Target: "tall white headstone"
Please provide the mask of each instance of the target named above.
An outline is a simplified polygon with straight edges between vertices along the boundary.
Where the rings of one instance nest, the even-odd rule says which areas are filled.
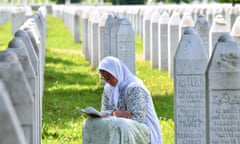
[[[175,116],[175,144],[192,144],[196,143],[201,144],[206,144],[206,100],[205,91],[206,87],[205,82],[205,71],[207,66],[208,60],[207,54],[200,37],[194,28],[186,28],[179,43],[174,60],[174,100],[175,108],[174,112]]]
[[[170,18],[168,13],[165,10],[161,15],[160,19],[159,20],[159,33],[158,31],[159,37],[159,41],[158,39],[159,47],[159,51],[158,55],[159,59],[158,66],[159,70],[162,70],[167,71],[168,69],[168,23]]]
[[[169,77],[173,78],[174,69],[174,65],[173,67],[175,53],[177,49],[179,41],[179,30],[180,32],[179,26],[181,19],[180,20],[180,15],[179,13],[174,11],[171,17],[170,18],[168,25],[168,71]]]
[[[203,15],[199,15],[196,22],[194,27],[199,34],[202,40],[203,44],[204,48],[205,47],[208,57],[209,57],[209,32],[210,28],[207,19],[206,21],[206,17]]]
[[[236,144],[240,143],[239,135],[240,133],[240,98],[240,50],[237,44],[233,38],[228,33],[220,36],[217,42],[213,51],[211,59],[210,59],[206,73],[207,91],[207,111],[208,115],[207,119],[208,125],[207,124],[209,138],[208,143],[215,144]]]

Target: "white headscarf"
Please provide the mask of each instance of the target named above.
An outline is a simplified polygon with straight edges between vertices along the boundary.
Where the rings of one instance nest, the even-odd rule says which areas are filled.
[[[110,87],[111,93],[109,96],[110,101],[109,102],[110,105],[114,105],[116,108],[117,110],[117,105],[119,97],[120,92],[123,88],[127,87],[140,86],[146,90],[149,93],[145,86],[143,85],[142,81],[133,74],[123,62],[116,58],[112,56],[106,56],[108,57],[104,57],[99,64],[98,69],[99,70],[103,70],[108,72],[118,80],[118,82],[116,86],[114,87],[108,84],[105,85],[108,87]]]

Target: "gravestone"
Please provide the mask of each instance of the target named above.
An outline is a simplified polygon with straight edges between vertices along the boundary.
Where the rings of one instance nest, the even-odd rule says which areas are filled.
[[[90,49],[91,57],[90,61],[92,66],[95,67],[97,67],[99,63],[99,50],[98,52],[99,46],[99,37],[98,39],[99,34],[97,33],[99,33],[98,29],[100,20],[101,19],[101,15],[100,12],[97,12],[92,18],[90,24],[91,22],[90,27],[90,36],[91,34],[90,39],[91,46]]]
[[[24,22],[26,19],[25,11],[20,9],[13,9],[16,11],[12,11],[11,14],[11,30],[12,34],[14,34]]]
[[[206,49],[207,55],[209,58],[209,29],[210,31],[209,25],[207,21],[205,16],[203,15],[199,15],[196,22],[194,27],[198,33],[202,40],[204,48]]]
[[[154,11],[153,9],[148,9],[146,10],[145,11],[143,21],[143,40],[144,46],[143,44],[144,58],[146,60],[150,60],[150,22],[152,15]]]
[[[180,22],[179,25],[179,40],[181,38],[184,31],[186,27],[193,27],[194,25],[194,21],[190,12],[186,11],[188,12],[184,12]]]
[[[10,18],[10,16],[11,12],[9,8],[5,7],[1,8],[0,9],[0,15],[1,19],[0,20],[0,24],[6,24],[7,22]]]
[[[159,22],[160,16],[161,16],[159,11],[157,10],[156,9],[151,18],[150,25],[150,60],[152,68],[156,68],[158,67],[159,57],[158,55],[159,51],[159,40],[160,38],[158,33],[159,31]]]
[[[111,35],[110,33],[111,37],[111,43],[110,41],[111,45],[111,51],[110,49],[111,53],[111,56],[113,56],[117,57],[117,32],[118,32],[121,21],[122,18],[115,16],[113,20],[113,23],[111,29]]]
[[[168,69],[168,24],[170,17],[169,19],[169,15],[165,10],[161,15],[160,19],[159,20],[159,33],[158,31],[159,37],[159,41],[158,39],[159,45],[159,51],[158,55],[159,59],[158,66],[159,70],[162,70],[167,71]]]
[[[240,16],[238,16],[235,21],[231,30],[231,34],[235,39],[239,47],[240,45]]]
[[[82,25],[82,37],[81,35],[82,39],[82,47],[83,53],[85,57],[86,60],[89,60],[89,54],[88,39],[88,32],[89,34],[88,29],[88,23],[89,13],[89,9],[86,10],[85,8],[84,10],[81,17]]]
[[[211,59],[210,59],[206,73],[207,94],[207,111],[208,115],[207,120],[208,124],[207,124],[209,139],[208,143],[215,144],[236,144],[240,143],[239,135],[240,133],[240,72],[240,51],[239,47],[232,37],[228,33],[220,36],[217,42],[213,51]]]
[[[225,20],[223,16],[221,15],[216,15],[213,21],[213,23],[210,29],[209,36],[209,56],[210,58],[212,53],[214,46],[215,48],[215,44],[216,44],[218,39],[221,35],[229,32],[229,29]]]
[[[3,51],[1,52],[0,53],[0,77],[3,81],[5,84],[6,88],[9,93],[9,95],[13,104],[21,125],[24,131],[25,138],[28,143],[32,143],[33,141],[33,135],[32,137],[33,129],[33,121],[34,115],[33,117],[34,109],[33,102],[34,102],[30,87],[26,77],[15,53],[13,53],[9,51]]]
[[[88,27],[88,51],[89,61],[91,65],[92,63],[92,48],[93,50],[92,46],[93,48],[92,43],[93,45],[92,38],[93,37],[92,34],[93,33],[92,30],[93,30],[92,25],[92,20],[96,17],[100,17],[99,11],[95,9],[94,9],[89,12]],[[96,29],[97,29],[96,25],[95,28]]]
[[[118,58],[124,63],[128,66],[129,70],[134,74],[135,74],[135,39],[135,35],[131,24],[127,18],[122,18],[120,22],[120,24],[117,33],[117,58]]]
[[[170,78],[173,78],[174,68],[173,64],[174,62],[174,56],[178,46],[179,40],[179,30],[180,32],[179,25],[181,20],[180,18],[180,14],[177,12],[175,10],[169,20],[168,27],[168,73]]]
[[[104,13],[100,21],[99,26],[99,62],[103,57],[108,56],[112,55],[111,54],[111,30],[114,19],[113,15],[112,14]]]
[[[200,37],[194,28],[190,27],[186,28],[179,43],[174,60],[174,98],[175,108],[174,112],[175,116],[175,144],[196,144],[194,143],[202,144],[206,144],[206,104],[205,91],[206,87],[205,82],[205,71],[207,66],[208,60],[207,54]]]
[[[0,78],[0,121],[1,125],[0,132],[0,143],[3,144],[25,144],[27,143],[25,139],[23,130],[19,121],[18,117],[16,113],[13,105],[9,97],[8,91],[6,89],[4,85],[4,83]]]

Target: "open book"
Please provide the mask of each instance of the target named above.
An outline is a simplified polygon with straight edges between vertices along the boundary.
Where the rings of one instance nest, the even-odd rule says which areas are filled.
[[[84,109],[81,109],[81,111],[85,113],[89,116],[94,117],[101,117],[102,115],[103,114],[94,108],[92,107],[88,107]]]

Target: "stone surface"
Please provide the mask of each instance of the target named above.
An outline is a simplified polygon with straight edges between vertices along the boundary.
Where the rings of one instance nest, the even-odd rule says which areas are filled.
[[[206,144],[206,100],[205,91],[206,87],[205,82],[205,72],[208,62],[208,58],[204,47],[200,37],[194,28],[186,28],[179,43],[178,49],[177,49],[174,61],[174,100],[175,108],[174,112],[175,116],[175,144],[182,144],[189,143],[193,144],[195,143],[202,144]]]
[[[220,36],[217,42],[211,58],[208,65],[206,79],[208,87],[207,92],[207,98],[208,104],[207,102],[208,107],[207,108],[208,116],[207,118],[209,134],[209,143],[220,143],[224,144],[235,143],[240,143],[239,137],[240,129],[240,124],[239,126],[240,120],[239,116],[240,114],[240,107],[239,109],[240,101],[240,50],[237,44],[232,37],[228,34],[224,34]]]

